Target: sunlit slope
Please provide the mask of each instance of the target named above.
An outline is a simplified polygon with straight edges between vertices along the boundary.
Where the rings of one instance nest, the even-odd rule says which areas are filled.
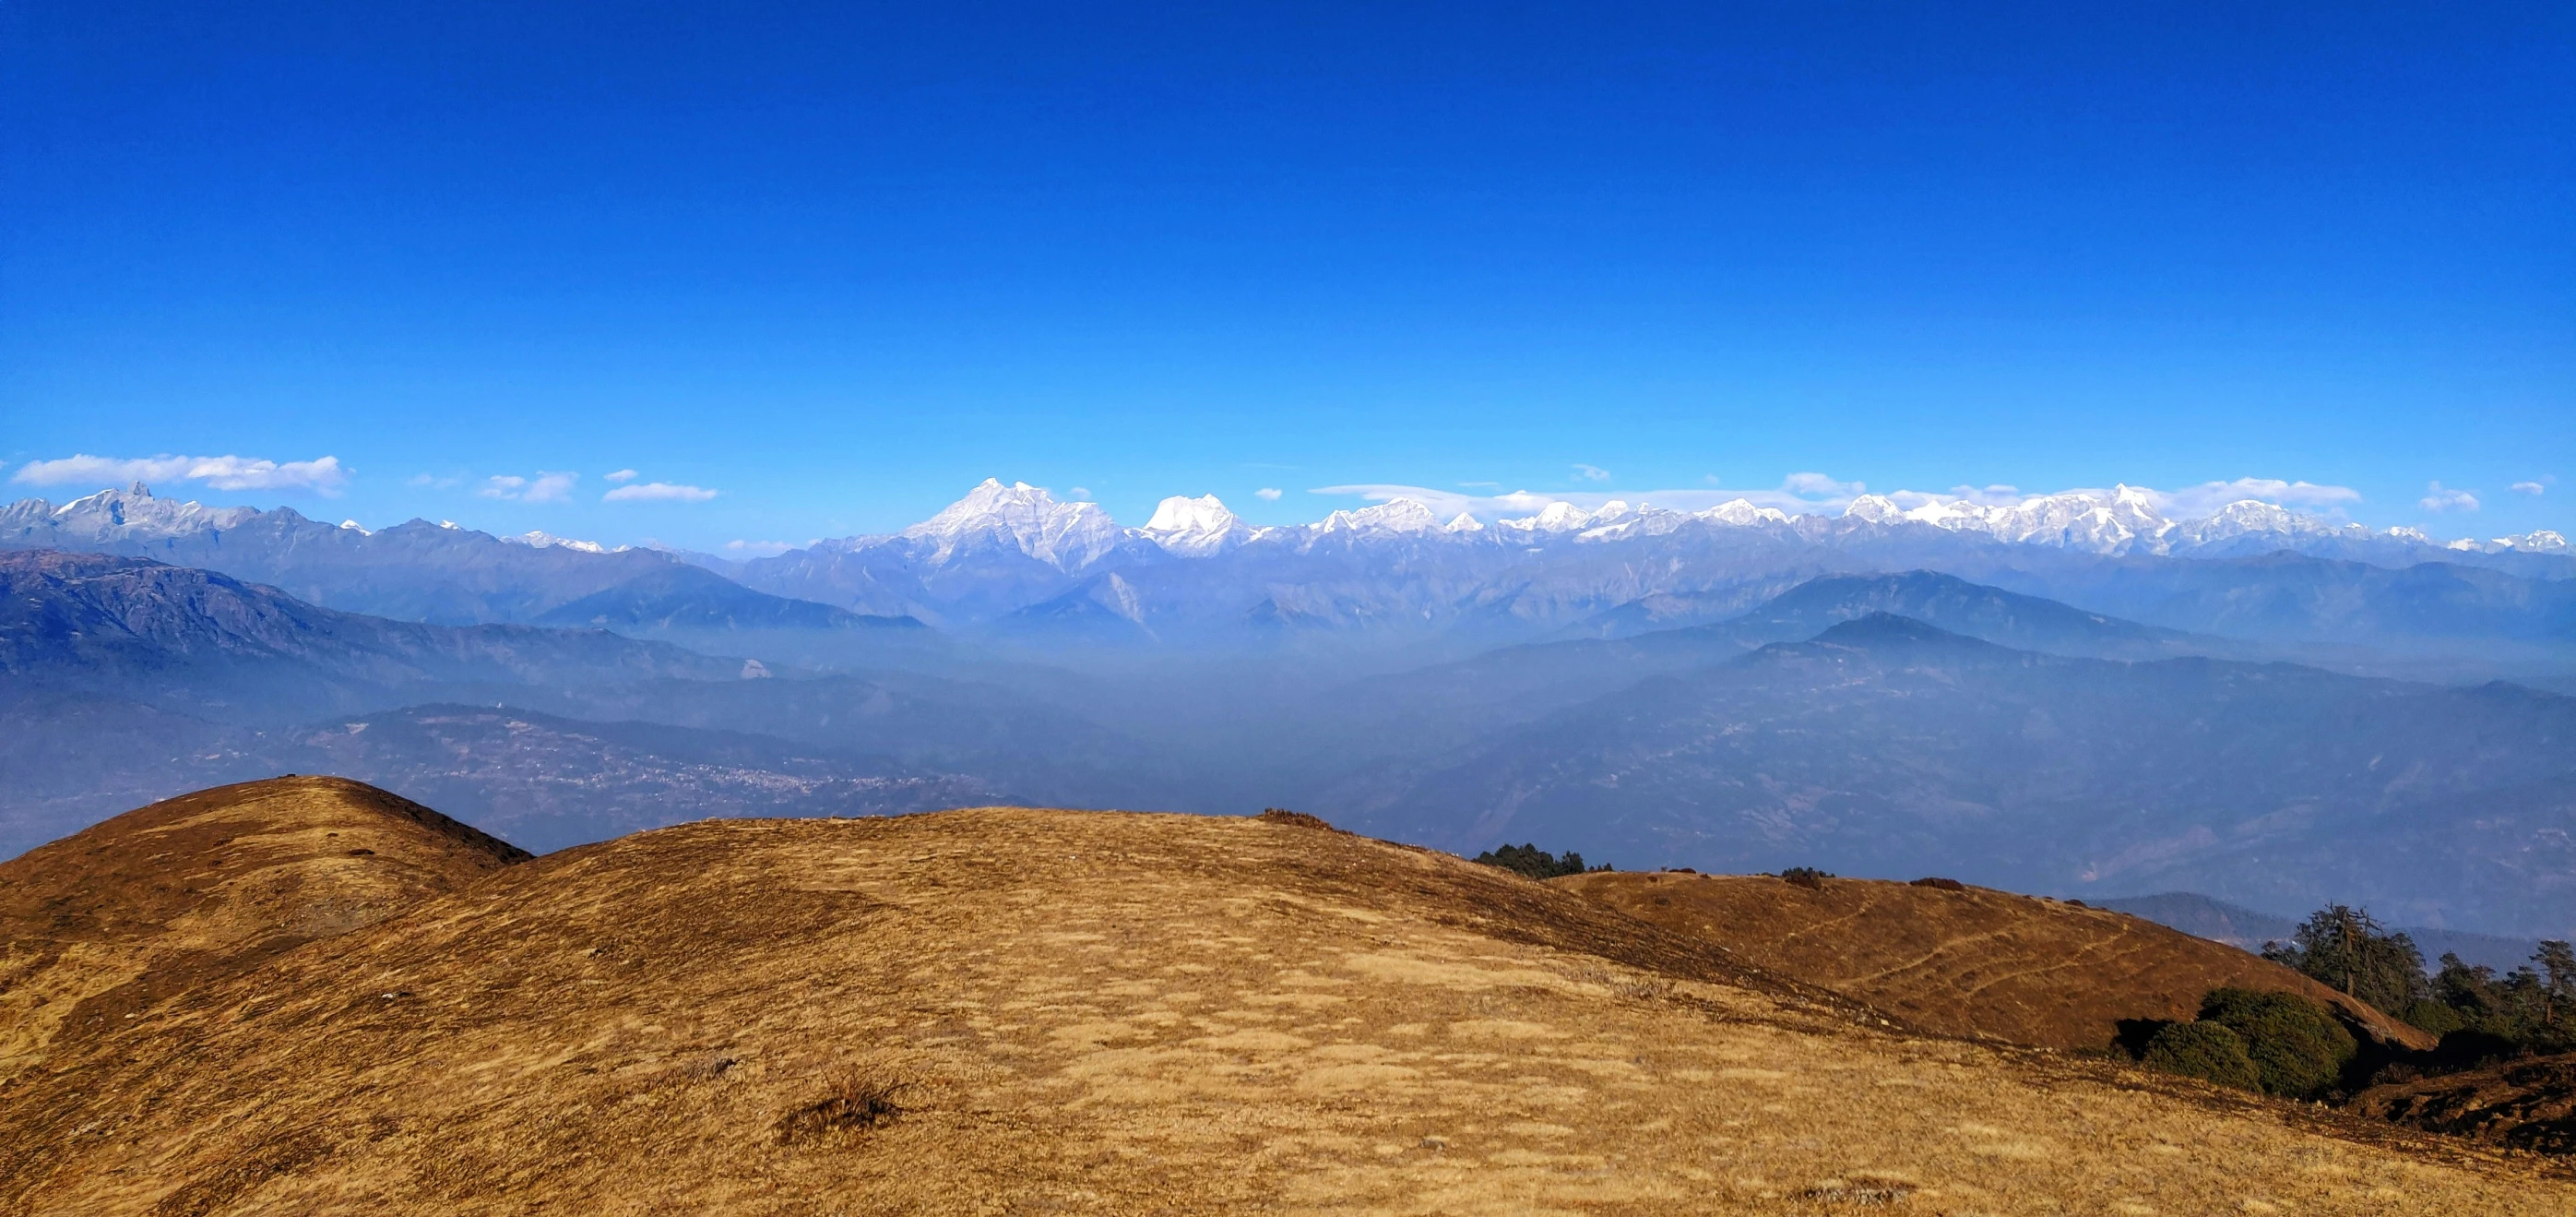
[[[0,1112],[0,1209],[41,1213],[971,1212],[1817,1212],[1896,1199],[1921,1212],[2034,1212],[2565,1213],[2576,1187],[2477,1150],[2094,1065],[1910,1035],[1849,1004],[1767,979],[1713,948],[1560,890],[1446,857],[1288,823],[987,809],[885,820],[697,822],[538,859],[380,925],[305,947],[140,1019],[16,1084]]]
[[[1704,938],[1770,970],[1842,992],[1933,1031],[2040,1047],[2095,1050],[2109,1045],[2125,1019],[2193,1020],[2206,992],[2230,986],[2300,993],[2336,1009],[2365,1035],[2414,1048],[2430,1048],[2436,1039],[2275,962],[2125,914],[1988,889],[1835,878],[1810,889],[1774,877],[1604,872],[1550,881],[1644,920]]]
[[[49,1058],[59,1038],[76,1057],[84,1044],[130,1020],[157,1016],[158,1004],[299,944],[372,924],[528,856],[524,852],[425,807],[362,783],[327,777],[287,777],[204,790],[129,812],[0,865],[0,935],[0,1077]]]

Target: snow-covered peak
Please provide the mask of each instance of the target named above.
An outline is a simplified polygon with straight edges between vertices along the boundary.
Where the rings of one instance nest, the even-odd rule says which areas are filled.
[[[1902,519],[1905,513],[1894,500],[1882,495],[1865,494],[1855,498],[1845,510],[1844,516],[1873,523],[1886,523]]]
[[[1784,523],[1790,518],[1787,513],[1777,508],[1758,507],[1748,500],[1740,498],[1695,513],[1698,519],[1735,526],[1747,526],[1759,523]]]
[[[2240,500],[2229,504],[2210,516],[2180,524],[2177,528],[2178,539],[2194,544],[2210,544],[2246,535],[2283,536],[2323,535],[2341,531],[2337,525],[2284,507],[2255,500]]]
[[[93,542],[174,538],[204,531],[233,528],[261,514],[251,507],[209,508],[195,501],[179,502],[154,496],[148,486],[138,481],[125,490],[106,489],[54,508],[38,499],[22,503],[20,508],[39,509],[50,529],[66,537]]]
[[[1175,496],[1162,499],[1155,513],[1140,532],[1167,551],[1188,556],[1207,556],[1247,540],[1251,530],[1211,493],[1197,498]]]
[[[1154,515],[1144,527],[1147,532],[1205,532],[1222,531],[1237,522],[1237,518],[1213,493],[1195,498],[1175,495],[1161,500]]]
[[[1529,533],[1551,533],[1580,531],[1589,525],[1593,516],[1574,504],[1563,500],[1550,503],[1535,515],[1498,521],[1501,527]],[[1625,505],[1620,503],[1621,510],[1625,511]]]
[[[1471,533],[1484,531],[1485,526],[1470,513],[1462,511],[1445,526],[1445,531],[1452,533]]]
[[[540,530],[532,530],[523,534],[500,537],[503,542],[538,548],[556,547],[591,553],[608,553],[613,551],[597,542],[559,537]]]
[[[2567,553],[2570,547],[2566,538],[2560,533],[2550,530],[2539,530],[2517,537],[2495,538],[2482,547],[2487,552],[2514,551],[2540,553]]]
[[[961,550],[989,545],[1004,546],[1068,572],[1086,565],[1117,545],[1123,533],[1095,503],[1057,501],[1047,490],[1021,482],[1007,486],[990,477],[965,496],[930,519],[902,531],[901,538],[932,543],[928,559],[934,564],[945,564]]]
[[[1427,503],[1408,497],[1395,497],[1366,508],[1348,511],[1336,511],[1311,529],[1316,536],[1338,533],[1411,535],[1436,531],[1440,527],[1438,519]]]

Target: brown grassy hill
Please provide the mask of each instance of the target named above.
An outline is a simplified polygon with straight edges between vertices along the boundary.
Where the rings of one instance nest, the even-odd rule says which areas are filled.
[[[1949,889],[1885,881],[1830,879],[1813,889],[1772,877],[1604,872],[1550,881],[1641,919],[1704,938],[1761,967],[1846,994],[1936,1032],[2060,1049],[2103,1048],[2112,1042],[2123,1019],[2192,1019],[2207,991],[2226,986],[2297,992],[2330,1004],[2377,1039],[2417,1048],[2431,1048],[2435,1038],[2269,960],[2128,915],[1980,888]]]
[[[2491,1144],[2555,1154],[2576,1154],[2576,1053],[2509,1062],[2479,1070],[2372,1089],[2357,1097],[2353,1107],[2362,1113],[2427,1130],[2470,1137]]]
[[[246,968],[300,943],[369,925],[527,856],[525,852],[384,790],[338,778],[288,777],[205,790],[129,812],[0,865],[0,1078],[44,1060],[59,1040],[85,1038],[143,1016],[167,997]]]
[[[0,1093],[0,1211],[35,1213],[1161,1213],[1838,1212],[1877,1204],[1919,1213],[2566,1213],[2576,1182],[2472,1146],[2091,1062],[1915,1036],[1581,897],[1454,858],[1292,824],[1231,819],[986,809],[882,820],[701,822],[547,856],[373,927],[306,945],[111,1030]]]

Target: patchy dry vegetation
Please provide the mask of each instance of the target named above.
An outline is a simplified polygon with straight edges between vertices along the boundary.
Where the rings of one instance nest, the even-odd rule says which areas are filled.
[[[2091,1060],[1920,1035],[1860,1004],[1773,974],[1703,938],[1643,922],[1567,890],[1461,860],[1289,822],[995,809],[889,819],[691,823],[498,869],[392,919],[298,946],[162,999],[20,1071],[0,1094],[0,1210],[33,1213],[913,1212],[1639,1212],[2561,1213],[2576,1205],[2576,1185],[2539,1161]]]
[[[2238,988],[2296,993],[2336,1010],[2375,1040],[2411,1048],[2430,1048],[2435,1038],[2278,964],[2128,915],[1933,879],[1911,883],[1835,878],[1804,869],[1787,876],[1715,876],[1668,872],[1593,874],[1554,882],[1638,918],[1718,944],[1757,966],[1846,994],[1935,1032],[2045,1048],[2098,1051],[2126,1038],[2134,1055],[2165,1022],[2193,1022],[2213,989]]]
[[[360,783],[325,777],[291,777],[197,792],[128,813],[0,865],[0,1078],[45,1061],[58,1039],[77,1042],[97,1037],[171,997],[242,972],[302,943],[368,926],[528,856],[525,852],[420,805]]]

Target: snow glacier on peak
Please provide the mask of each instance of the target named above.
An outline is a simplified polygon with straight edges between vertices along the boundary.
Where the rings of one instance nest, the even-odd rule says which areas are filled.
[[[1892,499],[1885,496],[1873,494],[1863,494],[1852,500],[1843,513],[1845,517],[1882,524],[1902,519],[1904,515],[1903,509]]]
[[[998,479],[989,478],[932,518],[901,531],[900,539],[931,542],[930,562],[943,565],[963,549],[991,546],[1005,547],[1068,572],[1089,564],[1116,546],[1125,534],[1095,503],[1058,501],[1046,490],[1021,481],[1005,487]]]
[[[1187,556],[1206,556],[1242,542],[1252,530],[1225,507],[1217,497],[1211,494],[1193,498],[1178,496],[1164,498],[1140,534],[1170,552]]]
[[[42,514],[53,529],[69,537],[95,542],[120,538],[169,539],[204,531],[233,528],[259,515],[258,509],[246,507],[208,508],[194,501],[176,502],[154,496],[147,486],[138,481],[126,490],[106,489],[54,508],[39,499],[18,504],[30,515]]]
[[[1318,537],[1339,532],[1366,534],[1417,534],[1438,531],[1441,526],[1430,505],[1417,499],[1406,497],[1395,497],[1364,509],[1335,511],[1323,521],[1311,527],[1311,534]]]
[[[505,543],[524,545],[533,548],[561,548],[590,553],[602,553],[617,552],[597,542],[560,537],[540,530],[532,530],[523,534],[503,536],[498,539]],[[616,550],[622,550],[628,547],[620,546]]]

